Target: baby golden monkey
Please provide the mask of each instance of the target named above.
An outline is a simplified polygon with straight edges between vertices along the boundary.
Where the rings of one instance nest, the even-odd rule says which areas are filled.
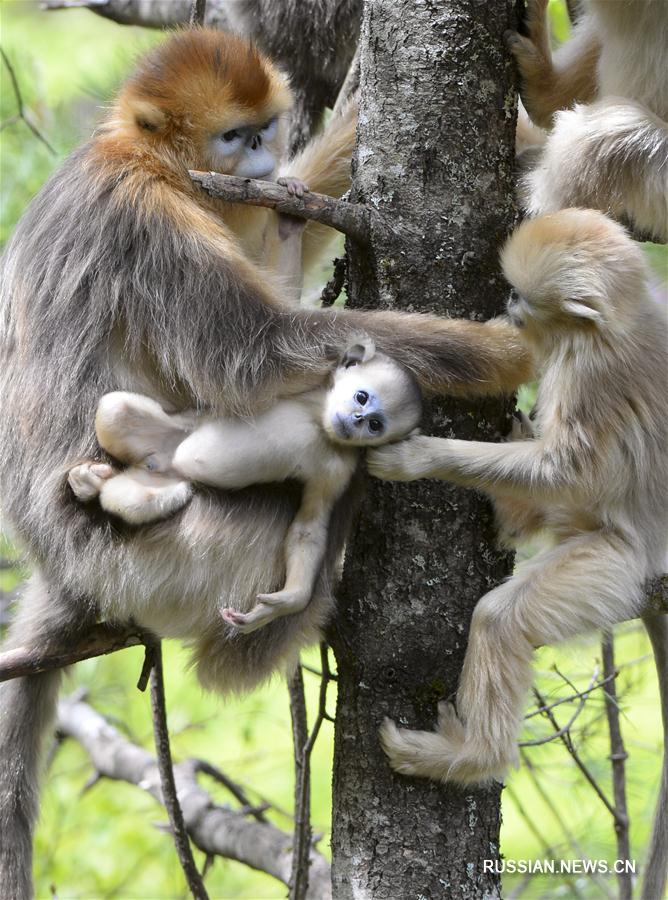
[[[537,165],[524,179],[525,207],[533,216],[571,206],[593,207],[630,221],[636,229],[661,242],[668,241],[668,68],[665,57],[668,46],[668,3],[658,0],[588,0],[571,36],[552,56],[547,15],[548,0],[528,0],[528,37],[512,33],[509,44],[520,68],[522,100],[534,124],[551,129]]]
[[[373,342],[364,335],[347,348],[332,376],[331,384],[276,403],[254,418],[226,418],[189,414],[168,415],[156,401],[142,395],[116,391],[101,398],[96,417],[96,433],[102,449],[131,467],[119,474],[110,465],[90,462],[80,464],[69,473],[69,483],[79,499],[86,501],[98,495],[101,508],[136,526],[162,518],[183,507],[192,495],[192,481],[227,490],[237,490],[256,484],[294,479],[304,483],[303,499],[286,537],[286,580],[280,591],[257,594],[257,602],[247,611],[222,608],[223,619],[243,633],[249,633],[279,617],[300,611],[309,603],[326,551],[329,522],[334,505],[347,487],[359,461],[356,448],[378,445],[404,437],[418,424],[422,410],[420,390],[410,372],[376,351]]]
[[[399,729],[388,719],[381,728],[382,744],[397,772],[468,784],[501,778],[517,758],[516,741],[522,724],[524,699],[531,683],[532,650],[640,614],[647,579],[664,571],[668,530],[668,391],[668,333],[666,311],[649,293],[643,253],[619,225],[592,210],[567,210],[525,222],[512,234],[502,253],[503,270],[514,289],[507,309],[534,353],[540,373],[533,437],[497,444],[416,436],[398,444],[369,451],[369,470],[376,476],[397,481],[431,477],[482,490],[496,501],[504,535],[522,539],[540,530],[551,538],[551,546],[535,555],[508,580],[485,595],[475,607],[456,705],[442,703],[435,733]],[[645,889],[648,899],[662,896],[668,858],[668,774],[664,760],[662,788]],[[655,648],[665,718],[666,713],[668,624],[666,615],[646,619]]]

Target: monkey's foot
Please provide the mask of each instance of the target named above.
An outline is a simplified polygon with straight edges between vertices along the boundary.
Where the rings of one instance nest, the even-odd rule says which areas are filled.
[[[274,619],[278,617],[278,613],[269,607],[258,604],[247,613],[243,613],[238,610],[230,608],[221,608],[221,616],[226,623],[232,626],[239,632],[243,634],[248,634],[263,627]]]
[[[309,188],[307,184],[295,177],[289,176],[282,176],[277,179],[277,183],[285,187],[290,195],[302,198],[304,194],[309,192]]]
[[[451,782],[463,785],[483,784],[502,779],[506,771],[513,761],[513,748],[507,754],[498,746],[491,747],[485,741],[476,741],[459,718],[452,703],[440,703],[437,728],[435,732],[412,731],[398,728],[391,720],[385,719],[380,730],[380,741],[393,769],[402,774],[422,776],[445,782]]]
[[[506,439],[507,441],[512,442],[516,441],[529,440],[534,438],[533,424],[528,416],[518,409],[513,412],[511,429]]]
[[[91,461],[79,465],[71,469],[68,475],[68,482],[75,496],[83,503],[98,497],[105,482],[115,474],[115,470],[110,465]]]

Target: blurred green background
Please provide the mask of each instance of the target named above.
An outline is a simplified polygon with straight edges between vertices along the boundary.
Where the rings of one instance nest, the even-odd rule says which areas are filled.
[[[0,132],[0,244],[5,242],[26,205],[65,154],[89,135],[102,109],[136,54],[161,38],[155,31],[119,26],[82,9],[44,13],[30,0],[0,0],[0,42],[15,70],[29,117],[57,150],[54,155],[19,121]],[[82,793],[91,771],[83,750],[71,740],[60,746],[50,765],[36,844],[37,897],[82,898],[175,898],[188,896],[169,834],[153,826],[167,819],[149,796],[128,785],[103,781]],[[203,756],[246,787],[252,798],[271,801],[270,818],[281,828],[291,830],[293,775],[288,693],[280,679],[246,698],[226,700],[203,694],[187,669],[187,653],[172,643],[165,648],[168,706],[174,757]],[[615,860],[615,843],[611,817],[559,742],[526,750],[527,764],[511,776],[504,794],[502,850],[507,860],[531,860],[547,858]],[[634,857],[640,865],[647,842],[658,785],[662,742],[656,682],[647,639],[637,622],[619,629],[616,651],[621,673],[618,683],[624,735],[630,757],[627,774]],[[134,688],[143,661],[140,649],[78,665],[70,678],[68,688],[86,687],[90,702],[132,739],[150,748],[152,743],[148,697]],[[600,640],[595,636],[537,654],[538,687],[550,700],[572,692],[555,668],[582,690],[600,663]],[[505,895],[532,898],[613,896],[616,891],[612,875],[598,878],[505,875]],[[281,898],[287,893],[281,883],[236,863],[217,859],[206,878],[211,898]],[[591,697],[574,733],[579,751],[607,794],[611,796],[608,742],[602,692]],[[325,722],[313,755],[313,826],[324,835],[319,849],[329,853],[332,726]],[[6,69],[1,68],[0,123],[16,115],[16,101]],[[656,271],[666,281],[666,248],[647,246]],[[557,34],[563,38],[569,27],[562,2],[551,3]],[[0,591],[12,591],[21,579],[21,572],[0,569]],[[550,727],[537,717],[528,720],[525,738],[547,735]],[[318,678],[305,672],[311,715],[316,713]],[[235,802],[214,782],[205,784],[220,802]],[[555,710],[561,724],[565,724],[575,709],[571,702]],[[0,541],[0,557],[7,559],[16,552],[6,540]],[[334,710],[335,686],[331,685],[329,709]],[[531,391],[523,392],[524,405],[531,405]],[[319,666],[317,650],[306,659]]]

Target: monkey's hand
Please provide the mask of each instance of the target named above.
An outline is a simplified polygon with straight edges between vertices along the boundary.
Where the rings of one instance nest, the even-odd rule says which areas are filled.
[[[90,461],[81,464],[71,469],[68,475],[68,482],[76,498],[83,502],[87,502],[99,496],[103,483],[117,473],[111,465]]]
[[[247,614],[230,608],[222,608],[221,613],[223,620],[245,635],[262,627],[277,618],[298,612],[305,608],[311,598],[308,592],[297,590],[282,590],[269,594],[261,594],[257,595],[258,602]]]
[[[421,435],[415,435],[403,441],[367,450],[367,468],[372,475],[385,480],[398,481],[409,481],[432,476],[434,468],[434,458],[430,448],[432,438]]]
[[[290,176],[282,176],[277,179],[277,183],[285,187],[290,195],[302,198],[304,194],[309,192],[309,188],[307,184],[298,178]]]

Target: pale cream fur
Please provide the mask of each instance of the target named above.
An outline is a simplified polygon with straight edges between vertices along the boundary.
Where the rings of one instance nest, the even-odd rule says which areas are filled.
[[[502,254],[504,273],[515,289],[508,309],[535,354],[541,372],[532,437],[524,427],[518,440],[497,444],[419,436],[368,452],[369,468],[373,475],[394,480],[433,477],[485,491],[495,502],[505,536],[520,539],[540,529],[551,543],[518,569],[514,576],[485,595],[475,608],[455,707],[442,703],[435,733],[402,730],[387,719],[381,729],[381,742],[397,772],[468,784],[502,778],[517,758],[517,738],[522,724],[524,700],[532,680],[532,650],[640,614],[647,579],[664,571],[668,517],[668,391],[668,335],[666,311],[649,293],[643,254],[620,227],[596,211],[566,210],[525,222],[510,238]],[[668,854],[668,838],[657,826],[645,890],[661,895]],[[665,764],[660,804],[664,819],[668,793]],[[667,678],[664,649],[656,656],[661,680]]]

